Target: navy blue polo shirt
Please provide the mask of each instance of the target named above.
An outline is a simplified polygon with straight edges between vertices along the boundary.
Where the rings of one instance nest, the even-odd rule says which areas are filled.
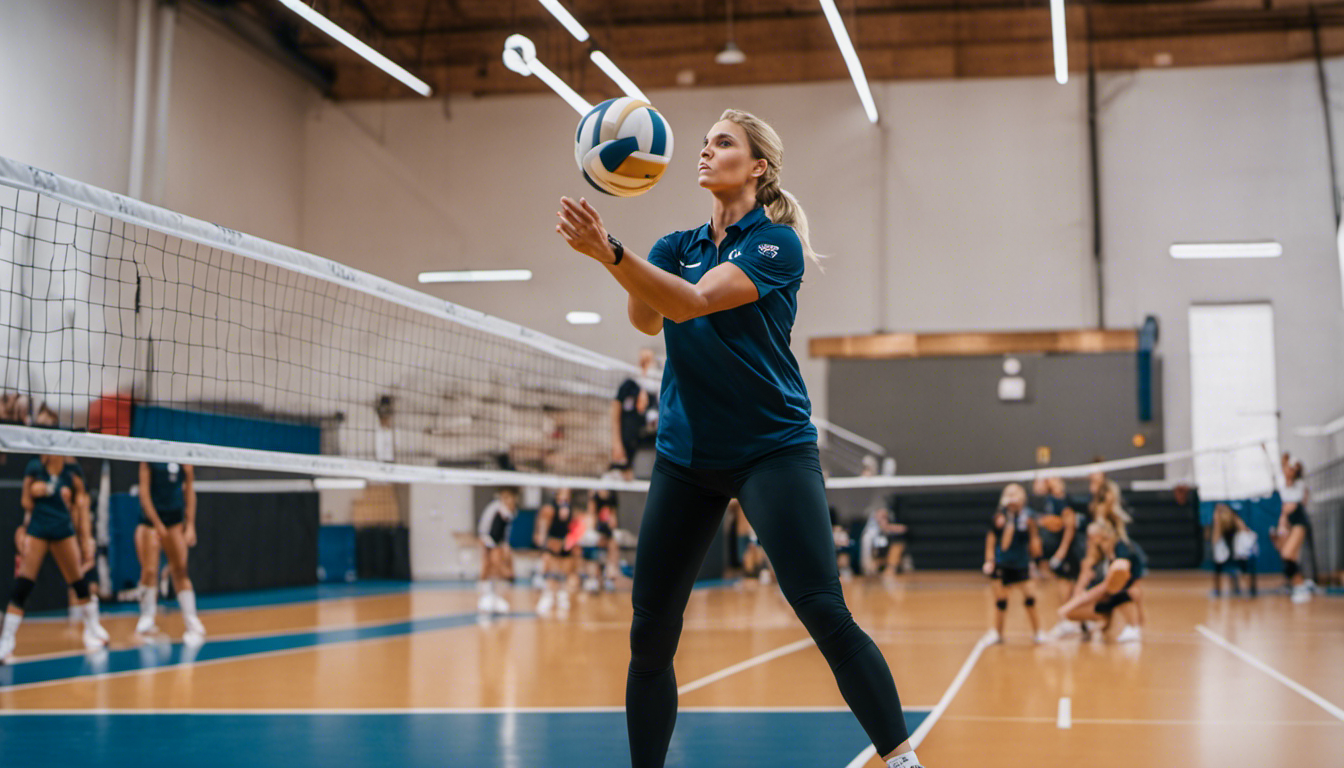
[[[731,262],[745,273],[759,289],[756,302],[678,323],[664,318],[663,329],[668,356],[661,387],[657,451],[681,466],[712,469],[738,468],[780,448],[817,442],[817,433],[810,420],[810,401],[790,343],[805,262],[801,242],[793,227],[772,223],[760,206],[726,229],[722,243],[716,248],[708,225],[663,236],[650,251],[649,262],[694,284],[723,262]]]

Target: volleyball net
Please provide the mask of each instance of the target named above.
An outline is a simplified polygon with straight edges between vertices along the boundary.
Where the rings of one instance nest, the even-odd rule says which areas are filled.
[[[47,452],[407,481],[506,483],[531,474],[542,484],[581,485],[598,477],[610,462],[609,403],[623,380],[636,374],[634,367],[527,328],[428,295],[326,259],[147,204],[0,157],[0,433],[0,448],[13,452]]]

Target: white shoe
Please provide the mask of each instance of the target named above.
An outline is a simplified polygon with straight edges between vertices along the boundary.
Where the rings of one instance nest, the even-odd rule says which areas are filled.
[[[763,570],[759,572],[758,578],[760,583],[768,585],[772,582],[772,578],[771,571],[767,570]]]
[[[493,609],[494,603],[492,594],[486,593],[482,593],[478,601],[477,607],[478,613],[489,614]]]
[[[1051,636],[1058,639],[1080,634],[1082,633],[1082,629],[1078,622],[1067,620],[1061,620],[1050,632]]]
[[[1141,631],[1138,626],[1130,625],[1124,628],[1117,636],[1115,642],[1120,643],[1141,642]]]
[[[987,640],[989,644],[999,644],[1003,642],[1003,639],[999,632],[991,629],[987,634]]]
[[[543,593],[536,607],[536,613],[544,615],[548,614],[554,606],[555,600],[552,592],[547,591]]]
[[[1302,604],[1310,602],[1312,598],[1312,594],[1309,588],[1304,585],[1299,585],[1292,588],[1291,601],[1295,604]]]
[[[136,623],[135,634],[143,636],[148,636],[158,634],[158,629],[155,622],[155,617],[151,615],[141,615]]]
[[[184,615],[183,619],[187,633],[195,634],[204,637],[207,633],[205,627],[197,615]]]
[[[187,646],[197,647],[201,645],[205,642],[205,633],[202,631],[198,632],[189,628],[183,635],[183,643]]]
[[[568,611],[570,608],[570,594],[566,591],[562,590],[557,593],[557,604],[560,611]]]
[[[605,591],[612,592],[614,593],[616,590],[616,581],[612,578],[606,578],[603,582],[603,587]]]
[[[106,647],[106,641],[96,634],[91,627],[86,626],[82,637],[85,648],[89,650],[96,650]]]
[[[1039,631],[1034,634],[1033,640],[1035,644],[1043,644],[1048,642],[1048,637],[1043,631]]]
[[[498,614],[507,614],[510,610],[510,605],[503,597],[496,595],[492,595],[491,608],[491,612]]]
[[[597,593],[599,589],[599,583],[597,579],[593,577],[589,577],[584,580],[583,588],[585,592],[592,593]]]
[[[0,665],[12,663],[13,659],[13,653],[16,643],[15,639],[0,636]]]
[[[538,571],[533,577],[532,582],[532,586],[537,589],[544,589],[546,585],[546,580],[544,574]]]
[[[110,635],[100,623],[95,622],[85,631],[91,631],[93,635],[105,645],[110,641]]]

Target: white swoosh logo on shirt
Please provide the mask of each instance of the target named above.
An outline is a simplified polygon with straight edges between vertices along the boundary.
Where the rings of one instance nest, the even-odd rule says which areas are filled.
[[[692,264],[688,264],[684,262],[680,262],[680,264],[683,269],[688,268],[692,268],[700,266],[703,263],[698,261]]]

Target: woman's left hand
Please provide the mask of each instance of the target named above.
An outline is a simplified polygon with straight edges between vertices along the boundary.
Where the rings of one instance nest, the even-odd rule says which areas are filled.
[[[583,197],[577,202],[566,197],[561,197],[562,209],[556,213],[559,219],[555,230],[564,238],[571,248],[604,264],[612,264],[615,260],[615,254],[608,240],[608,234],[597,211]]]
[[[195,546],[197,542],[197,535],[194,525],[187,526],[184,526],[184,542],[189,548]]]

